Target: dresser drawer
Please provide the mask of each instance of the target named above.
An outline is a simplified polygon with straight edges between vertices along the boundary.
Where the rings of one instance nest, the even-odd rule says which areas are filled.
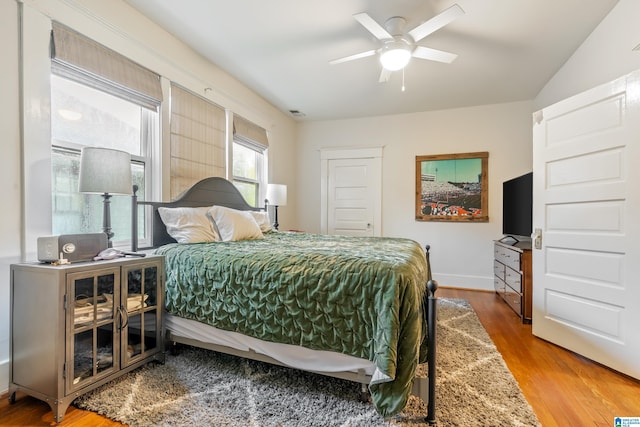
[[[502,280],[504,280],[505,276],[505,265],[496,260],[494,260],[494,267],[493,265],[494,271],[494,275]]]
[[[522,299],[520,294],[515,292],[508,286],[506,286],[505,291],[503,298],[512,309],[522,317]]]
[[[494,248],[494,258],[509,267],[515,270],[520,270],[520,252],[501,246],[496,245]]]
[[[496,277],[494,277],[494,286],[495,290],[498,294],[503,295],[506,291],[506,286],[505,282],[500,279]]]
[[[519,272],[512,269],[506,266],[504,280],[508,286],[509,286],[518,293],[522,293],[522,276]]]

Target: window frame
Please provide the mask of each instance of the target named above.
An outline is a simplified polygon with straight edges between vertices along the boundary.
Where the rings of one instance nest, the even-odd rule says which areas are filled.
[[[258,208],[263,206],[262,202],[266,193],[266,186],[267,182],[266,177],[266,170],[268,148],[254,143],[247,142],[238,138],[234,138],[232,142],[232,155],[231,154],[232,164],[231,171],[232,181],[235,186],[235,182],[257,185],[255,197],[256,199],[256,206],[252,206]],[[237,175],[234,172],[234,164],[236,156],[233,155],[235,151],[235,143],[256,153],[256,179],[246,177]]]
[[[254,207],[258,208],[267,207],[263,204],[266,194],[266,189],[268,181],[268,159],[269,145],[267,133],[265,129],[239,115],[229,111],[228,121],[228,129],[233,131],[230,132],[228,149],[229,167],[228,175],[233,183],[243,183],[257,185],[256,194],[256,202]],[[256,165],[256,179],[235,175],[235,143],[253,151],[259,156]]]
[[[64,79],[85,87],[100,91],[106,94],[136,105],[140,108],[140,125],[139,144],[140,154],[131,154],[131,165],[142,165],[144,172],[144,193],[136,193],[139,200],[148,200],[158,191],[154,191],[161,183],[154,180],[153,169],[159,165],[160,159],[155,159],[155,154],[161,152],[160,130],[161,111],[159,104],[155,112],[150,110],[145,105],[141,105],[130,99],[125,99],[115,94],[74,79],[57,73],[52,69],[50,74],[51,88],[50,94],[53,89],[54,83],[53,76],[60,79]],[[84,146],[91,146],[70,141],[58,139],[51,135],[50,140],[50,152],[52,157],[56,152],[67,153],[80,156],[81,150]],[[141,246],[149,246],[151,241],[151,231],[147,225],[151,223],[151,214],[145,210],[143,215],[138,214],[138,220],[142,219],[144,223],[144,236],[138,239]],[[131,232],[125,236],[112,240],[113,247],[125,249],[131,246]],[[52,178],[52,197],[54,193],[55,183],[52,169],[50,173]],[[56,206],[52,199],[51,210],[52,219]],[[52,229],[53,234],[56,231]]]

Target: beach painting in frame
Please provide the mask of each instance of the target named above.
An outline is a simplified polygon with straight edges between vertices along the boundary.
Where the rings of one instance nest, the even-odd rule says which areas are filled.
[[[474,153],[465,153],[438,155],[416,156],[416,188],[415,219],[421,221],[463,221],[488,222],[487,172],[488,164],[488,152],[476,152]]]

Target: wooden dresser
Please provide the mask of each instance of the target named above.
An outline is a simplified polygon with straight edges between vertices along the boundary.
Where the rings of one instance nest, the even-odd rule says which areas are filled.
[[[499,241],[494,241],[494,284],[495,290],[504,300],[521,318],[524,324],[531,322],[532,314],[532,262],[531,241],[524,242],[510,243]]]

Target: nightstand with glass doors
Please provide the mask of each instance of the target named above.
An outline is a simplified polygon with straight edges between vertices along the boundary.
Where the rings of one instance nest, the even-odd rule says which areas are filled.
[[[11,264],[11,316],[9,400],[14,403],[18,390],[46,402],[51,406],[56,423],[62,421],[67,408],[75,398],[152,360],[164,362],[162,319],[164,303],[164,256],[148,255],[144,258],[126,258],[55,266],[41,263]]]

